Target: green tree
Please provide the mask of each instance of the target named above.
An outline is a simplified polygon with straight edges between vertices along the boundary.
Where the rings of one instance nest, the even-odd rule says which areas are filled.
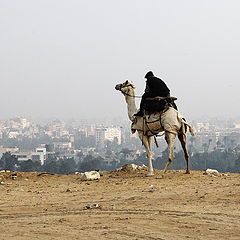
[[[105,160],[101,157],[94,158],[90,155],[89,155],[85,157],[83,162],[81,163],[80,164],[79,169],[78,167],[78,171],[82,172],[95,170],[100,169],[105,169],[104,167],[103,160]]]
[[[2,157],[0,161],[0,168],[4,170],[8,170],[12,171],[16,170],[16,168],[19,162],[18,163],[17,157],[13,155],[9,152],[5,152],[7,153],[3,153]]]
[[[58,161],[49,161],[45,163],[44,164],[42,167],[43,171],[51,173],[58,173],[59,171],[59,166],[57,162]]]
[[[235,165],[234,169],[235,171],[233,172],[240,173],[240,154],[239,154],[235,162]]]
[[[60,174],[68,174],[73,173],[76,169],[76,164],[73,158],[62,158],[64,159],[60,159],[58,162],[59,167],[58,172]]]
[[[40,162],[32,161],[33,160],[29,160],[25,161],[21,161],[19,165],[20,165],[19,171],[27,172],[40,171],[41,171],[41,166]]]

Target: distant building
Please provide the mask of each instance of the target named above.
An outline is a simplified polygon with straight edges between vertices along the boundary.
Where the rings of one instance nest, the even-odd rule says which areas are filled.
[[[235,123],[235,128],[236,128],[240,129],[240,123],[236,124]]]
[[[122,149],[122,151],[118,154],[120,154],[120,158],[128,161],[133,161],[137,159],[137,157],[139,157],[143,151],[137,150]]]
[[[197,132],[204,132],[209,131],[210,125],[209,123],[204,123],[200,122],[196,124],[196,128]]]
[[[35,152],[17,152],[12,155],[16,156],[18,161],[24,161],[31,160],[36,162],[40,162],[41,165],[43,165],[46,160],[47,153],[46,148],[36,148]]]
[[[46,160],[47,155],[47,151],[46,148],[36,148],[36,152],[32,154],[32,161],[40,161],[41,165],[43,165]]]
[[[8,133],[8,137],[11,138],[16,138],[21,134],[17,131],[11,131]]]
[[[95,139],[97,148],[100,149],[104,148],[105,134],[105,128],[97,128],[95,131]]]
[[[19,153],[15,153],[12,155],[16,156],[17,160],[20,161],[24,161],[31,160],[31,152],[17,152]]]
[[[0,147],[0,159],[2,157],[3,153],[9,152],[13,154],[14,153],[15,153],[19,152],[19,148],[16,147],[12,148],[6,148]]]
[[[97,148],[104,148],[105,141],[107,140],[112,142],[115,141],[120,145],[121,143],[121,130],[117,128],[112,128],[106,127],[108,128],[96,128],[95,131],[95,136],[96,144]]]
[[[114,141],[116,140],[119,145],[121,144],[121,130],[117,128],[106,128],[105,135],[105,140]]]
[[[89,125],[91,126],[87,126],[86,129],[86,136],[94,136],[95,132],[95,126],[93,125]]]
[[[73,150],[73,143],[71,142],[55,142],[53,143],[54,151],[57,152],[69,152]]]
[[[81,150],[76,150],[73,152],[78,153],[80,152],[84,155],[88,155],[93,153],[94,151],[95,153],[96,148],[92,147],[88,147],[84,148],[79,149]]]

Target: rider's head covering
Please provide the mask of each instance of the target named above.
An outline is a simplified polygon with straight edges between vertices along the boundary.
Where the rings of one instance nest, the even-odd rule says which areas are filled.
[[[146,79],[150,77],[153,77],[154,75],[152,71],[151,71],[147,72],[147,74],[145,76]]]

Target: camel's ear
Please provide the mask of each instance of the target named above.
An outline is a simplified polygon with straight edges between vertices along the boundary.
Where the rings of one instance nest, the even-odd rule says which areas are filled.
[[[130,83],[129,82],[127,79],[125,82],[126,85]]]

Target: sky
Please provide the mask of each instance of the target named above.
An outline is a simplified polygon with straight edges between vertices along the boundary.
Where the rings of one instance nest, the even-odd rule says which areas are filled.
[[[240,111],[238,107],[240,100],[240,33],[239,29],[240,21],[240,1],[236,0],[125,0],[47,0],[0,0],[0,80],[1,84],[0,103],[0,119],[22,116],[36,119],[40,118],[81,119],[127,119],[127,108],[122,94],[114,89],[115,85],[128,79],[134,82],[137,95],[142,95],[145,88],[145,81],[144,76],[147,71],[153,71],[155,75],[165,81],[171,91],[171,95],[178,98],[177,103],[179,110],[187,119],[210,118],[240,118]]]

